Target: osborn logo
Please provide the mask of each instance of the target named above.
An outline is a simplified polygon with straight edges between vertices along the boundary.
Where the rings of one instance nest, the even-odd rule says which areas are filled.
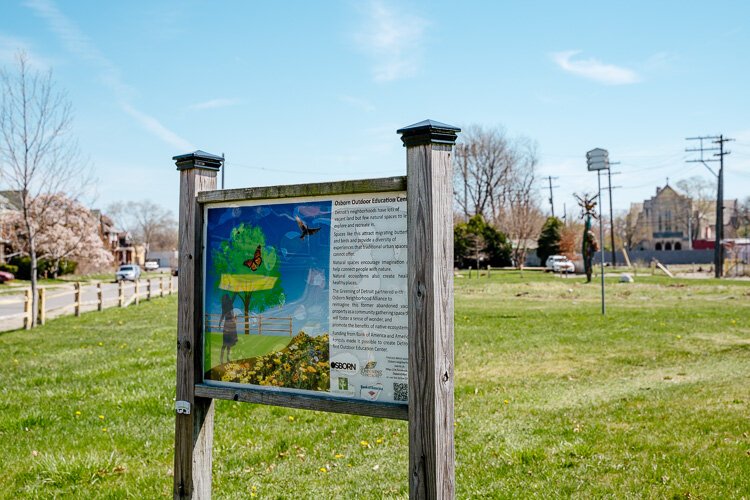
[[[335,370],[348,371],[356,371],[357,369],[356,363],[347,362],[331,361],[331,368]]]

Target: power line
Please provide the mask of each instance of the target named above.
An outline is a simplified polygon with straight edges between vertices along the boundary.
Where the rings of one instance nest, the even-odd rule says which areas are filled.
[[[715,278],[721,278],[723,274],[723,249],[722,245],[723,233],[723,188],[724,166],[724,156],[731,153],[724,150],[724,144],[734,139],[725,138],[722,134],[717,136],[703,136],[687,138],[685,140],[694,141],[699,141],[699,148],[686,148],[685,152],[690,152],[699,153],[699,158],[686,161],[689,163],[702,163],[717,179],[717,194],[716,209],[714,263],[715,273]],[[718,174],[707,164],[711,162],[719,162],[719,167]],[[719,146],[712,146],[708,147],[704,141]],[[706,153],[712,154],[706,157]]]

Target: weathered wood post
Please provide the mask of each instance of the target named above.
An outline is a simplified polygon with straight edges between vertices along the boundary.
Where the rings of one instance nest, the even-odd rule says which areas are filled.
[[[74,308],[74,313],[76,317],[80,317],[81,313],[81,286],[80,282],[76,282],[74,286],[74,299],[75,303]]]
[[[134,280],[134,297],[135,297],[134,301],[135,305],[138,305],[140,300],[139,293],[139,279]]]
[[[163,276],[160,276],[159,279],[159,297],[164,297],[164,280]]]
[[[46,321],[46,290],[43,288],[39,288],[39,303],[38,322],[40,325],[44,325]]]
[[[103,309],[103,292],[101,282],[97,283],[97,310],[101,312]]]
[[[124,296],[123,281],[121,280],[119,281],[118,282],[118,305],[121,309],[124,305]]]
[[[28,330],[32,327],[32,295],[31,288],[25,290],[24,313],[24,328]]]
[[[174,498],[208,499],[211,495],[211,481],[214,407],[212,398],[195,397],[195,383],[202,381],[202,342],[201,338],[202,284],[199,269],[202,259],[200,234],[203,216],[196,199],[197,192],[216,189],[217,172],[223,164],[223,158],[200,151],[174,157],[180,176],[178,295],[177,367],[176,399],[181,411],[176,414],[175,435]]]
[[[146,299],[149,300],[152,298],[152,280],[153,279],[149,278],[147,280],[147,290]]]
[[[410,498],[427,499],[453,499],[455,494],[454,435],[454,359],[453,335],[454,307],[453,301],[452,150],[460,128],[427,120],[399,130],[407,155],[408,258],[409,342],[409,474]]]
[[[172,295],[174,291],[174,278],[171,276],[170,275],[169,282],[169,295]]]

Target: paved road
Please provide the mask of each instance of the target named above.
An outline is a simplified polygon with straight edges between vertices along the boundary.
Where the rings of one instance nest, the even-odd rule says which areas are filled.
[[[18,291],[0,295],[0,332],[22,328],[25,294],[25,289],[19,289]],[[47,319],[65,315],[74,315],[75,294],[73,285],[54,285],[45,287],[46,301],[46,315]],[[97,310],[98,293],[97,288],[95,284],[81,286],[81,312]],[[117,283],[101,283],[104,308],[119,306],[118,293],[119,287]],[[136,285],[132,282],[123,282],[123,289],[125,303],[134,295]],[[173,290],[177,290],[177,278],[165,275],[163,279],[164,295],[168,294],[169,278],[173,283]],[[139,294],[140,300],[145,300],[147,293],[147,280],[141,279],[139,283]],[[159,278],[152,278],[152,297],[159,297]]]

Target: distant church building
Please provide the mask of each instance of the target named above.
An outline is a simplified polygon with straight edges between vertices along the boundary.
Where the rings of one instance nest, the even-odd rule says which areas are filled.
[[[715,233],[715,202],[696,203],[688,197],[679,193],[667,184],[663,188],[657,187],[655,196],[641,203],[633,203],[627,216],[627,223],[629,234],[630,248],[637,250],[646,250],[665,251],[713,248]],[[724,200],[724,238],[730,238],[735,232],[733,225],[737,212],[737,200]]]
[[[687,249],[691,249],[691,221],[692,204],[690,198],[680,194],[667,184],[664,188],[657,187],[655,196],[631,207],[631,215],[635,211],[636,249],[643,250],[669,251]]]

